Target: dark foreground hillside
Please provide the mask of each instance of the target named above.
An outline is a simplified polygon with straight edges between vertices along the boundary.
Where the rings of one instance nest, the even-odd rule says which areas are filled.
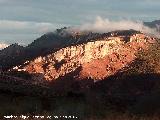
[[[79,93],[72,91],[68,91],[67,96],[58,96],[46,97],[42,95],[40,96],[34,96],[34,94],[27,95],[20,93],[22,94],[15,93],[11,91],[1,91],[0,96],[0,116],[2,117],[5,115],[27,115],[31,116],[38,115],[42,115],[46,116],[51,115],[55,115],[60,116],[65,115],[70,116],[68,115],[76,116],[80,119],[85,120],[91,119],[96,120],[125,120],[135,120],[139,119],[141,120],[145,119],[150,120],[151,118],[157,120],[159,119],[160,107],[160,74],[141,74],[137,75],[124,76],[124,78],[120,78],[116,76],[113,76],[103,81],[97,83],[93,85],[91,85],[89,89],[86,89],[85,93]]]

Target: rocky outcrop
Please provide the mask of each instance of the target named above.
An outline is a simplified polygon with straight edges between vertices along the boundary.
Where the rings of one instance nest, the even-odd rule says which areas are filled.
[[[30,73],[38,73],[43,74],[45,79],[48,80],[53,80],[65,75],[74,71],[78,68],[81,67],[81,69],[78,74],[76,78],[78,79],[87,78],[91,78],[95,80],[99,80],[104,79],[104,78],[114,74],[119,70],[126,66],[130,63],[136,58],[136,54],[139,50],[143,49],[147,49],[149,43],[153,43],[155,40],[152,38],[141,33],[142,34],[136,34],[129,36],[120,36],[106,37],[92,42],[92,41],[85,43],[71,46],[63,48],[55,52],[44,57],[41,56],[32,61],[31,61],[22,67],[17,67],[13,69],[26,71]]]

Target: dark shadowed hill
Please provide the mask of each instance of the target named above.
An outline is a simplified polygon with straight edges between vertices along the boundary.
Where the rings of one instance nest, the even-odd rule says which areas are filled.
[[[160,20],[154,20],[156,21],[148,22],[144,22],[145,25],[150,27],[153,28],[154,28],[158,25],[160,25]]]
[[[144,22],[144,26],[145,25],[151,28],[156,29],[159,33],[160,31],[160,20],[154,20],[156,21],[148,22]]]
[[[21,46],[17,44],[13,44],[4,49],[0,50],[0,65],[3,70],[3,68],[7,69],[13,66],[14,65],[22,63],[20,62],[24,62],[23,60],[25,59],[26,51],[25,52],[25,47]]]

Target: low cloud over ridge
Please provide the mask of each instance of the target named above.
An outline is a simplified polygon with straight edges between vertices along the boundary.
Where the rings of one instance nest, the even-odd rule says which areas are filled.
[[[139,21],[125,20],[113,21],[108,19],[104,19],[98,16],[94,22],[90,23],[86,23],[82,25],[81,25],[79,29],[82,31],[87,31],[98,32],[102,33],[107,32],[118,30],[128,30],[132,29],[143,32],[144,33],[156,36],[156,37],[160,37],[159,33],[155,31],[157,30],[153,29],[152,29],[144,25],[143,22]]]

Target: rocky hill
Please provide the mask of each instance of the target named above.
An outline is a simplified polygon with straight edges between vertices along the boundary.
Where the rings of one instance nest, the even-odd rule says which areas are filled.
[[[156,29],[159,33],[160,31],[160,20],[154,20],[156,21],[148,22],[144,22],[144,26],[145,25],[151,28]]]
[[[6,71],[14,66],[21,64],[28,60],[30,61],[38,57],[39,56],[44,56],[57,51],[61,49],[62,48],[66,47],[80,44],[85,43],[92,41],[96,41],[97,39],[101,39],[107,36],[108,37],[112,35],[112,32],[100,34],[101,33],[83,32],[77,32],[73,31],[67,32],[68,28],[61,28],[63,29],[58,29],[54,32],[47,33],[43,35],[35,40],[30,44],[28,46],[24,47],[17,44],[10,45],[10,46],[2,50],[0,50],[0,54],[2,54],[0,57],[0,65],[2,68],[2,69]],[[136,33],[137,33],[137,31],[131,30],[127,31],[122,31],[116,32],[115,30],[115,36],[126,34],[130,35]],[[8,56],[11,56],[12,58],[12,62],[9,60],[8,62]],[[18,48],[20,52],[18,56],[16,52]],[[11,50],[13,53],[15,50],[15,53],[10,54]],[[14,56],[16,53],[16,57]]]
[[[0,51],[0,66],[4,71],[4,69],[6,70],[13,66],[14,65],[20,64],[25,61],[23,61],[23,60],[26,53],[25,49],[24,47],[17,44],[13,44],[9,46],[8,47],[1,50]]]
[[[156,40],[156,39],[150,37],[142,33],[136,31],[130,30],[126,30],[128,31],[116,31],[102,34],[90,33],[86,35],[82,35],[79,39],[66,45],[65,44],[63,48],[59,47],[56,51],[52,50],[52,53],[48,54],[44,56],[40,56],[33,60],[29,61],[27,61],[23,64],[19,66],[14,67],[13,70],[20,71],[25,71],[31,74],[37,74],[41,75],[36,79],[47,80],[54,80],[60,78],[58,77],[63,77],[75,71],[78,71],[73,75],[75,79],[79,80],[80,79],[90,78],[94,80],[101,80],[109,76],[113,75],[131,63],[136,59],[136,55],[139,51],[143,50],[147,50],[150,45],[151,44],[157,41]]]
[[[160,69],[159,61],[160,55],[159,53],[160,49],[160,45],[157,38],[153,38],[147,35],[137,31],[131,30],[114,31],[107,33],[77,32],[72,32],[66,33],[65,29],[61,29],[56,32],[43,35],[42,37],[36,40],[25,48],[16,44],[12,45],[5,49],[1,50],[1,56],[4,55],[3,63],[3,67],[9,64],[5,64],[7,63],[11,64],[7,71],[8,72],[0,71],[0,91],[4,93],[18,94],[22,95],[33,96],[46,97],[44,98],[59,96],[87,96],[87,98],[94,99],[97,94],[102,95],[102,101],[104,96],[107,98],[113,93],[112,97],[116,96],[117,100],[117,94],[122,94],[122,99],[125,92],[126,94],[127,98],[136,98],[138,93],[142,93],[148,94],[147,90],[158,88],[156,81],[150,82],[150,80],[157,80],[158,84]],[[55,46],[55,41],[61,41],[59,45]],[[150,86],[150,83],[154,84],[154,87]],[[130,97],[130,92],[133,93]],[[11,57],[5,57],[7,56],[13,56]],[[144,77],[147,75],[149,77]],[[52,45],[48,44],[51,43]]]

